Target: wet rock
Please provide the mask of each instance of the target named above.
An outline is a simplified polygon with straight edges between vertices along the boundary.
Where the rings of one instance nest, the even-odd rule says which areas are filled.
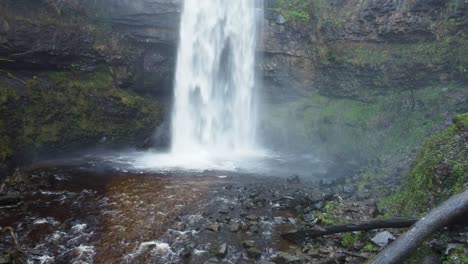
[[[251,192],[253,193],[249,194],[249,198],[254,199],[258,197],[259,196],[259,192],[258,191],[254,191],[256,192]]]
[[[314,205],[316,209],[320,210],[323,209],[324,205],[324,202],[322,201],[318,201],[320,202],[315,203],[315,205]]]
[[[240,225],[239,223],[234,223],[230,225],[230,228],[231,232],[236,232],[240,231],[241,226]]]
[[[281,201],[289,201],[294,200],[294,197],[290,196],[283,196],[278,200]]]
[[[219,232],[220,228],[221,230],[221,225],[217,224],[213,224],[209,226],[205,229],[215,232]]]
[[[229,214],[229,211],[225,209],[222,209],[218,211],[220,214]]]
[[[285,24],[287,21],[284,17],[283,15],[279,14],[276,18],[276,23],[279,24]]]
[[[257,248],[253,247],[252,247],[247,250],[247,256],[250,258],[255,259],[259,259],[262,255],[262,251]]]
[[[218,259],[214,258],[212,258],[204,262],[204,264],[218,264],[219,263]]]
[[[222,258],[226,257],[227,253],[227,245],[228,244],[224,243],[217,249],[216,255],[217,257]]]
[[[297,175],[292,175],[292,176],[287,178],[287,182],[290,184],[300,184],[301,182],[300,177]]]
[[[274,217],[274,222],[277,224],[283,224],[284,222],[283,217]]]
[[[246,219],[250,221],[258,221],[259,217],[255,215],[249,215],[245,217],[247,218]]]
[[[268,202],[266,199],[260,198],[255,198],[253,202],[255,206],[264,206],[269,203]]]
[[[318,253],[323,255],[327,255],[331,253],[331,249],[329,248],[323,247],[319,249],[318,248]]]
[[[347,194],[350,194],[355,192],[355,187],[352,185],[345,185],[343,188],[343,192]]]
[[[299,257],[295,256],[292,255],[284,252],[280,252],[278,255],[278,259],[287,263],[291,263],[298,262],[301,260]]]
[[[290,217],[289,216],[288,220],[291,224],[295,225],[297,222],[294,218]]]
[[[0,192],[0,207],[11,207],[18,206],[21,202],[21,198],[18,193],[13,193],[1,194]]]
[[[247,223],[241,223],[241,230],[244,231],[248,231],[250,227]]]
[[[258,227],[256,225],[252,225],[251,227],[250,225],[249,231],[253,233],[258,233],[259,231]]]
[[[315,220],[315,216],[313,214],[309,213],[307,215],[306,213],[303,217],[304,221],[307,222],[311,222]]]
[[[12,258],[10,254],[3,254],[1,255],[0,256],[0,264],[7,264],[12,263]]]
[[[390,232],[386,231],[379,233],[371,239],[372,242],[381,247],[385,247],[386,246],[392,241],[396,239]]]
[[[334,181],[330,179],[323,179],[320,181],[320,185],[328,187],[333,185],[334,183]]]
[[[242,246],[245,248],[254,248],[255,246],[255,241],[251,240],[246,240],[242,241]]]

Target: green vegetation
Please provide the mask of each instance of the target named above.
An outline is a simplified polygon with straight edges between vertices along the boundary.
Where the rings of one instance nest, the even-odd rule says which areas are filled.
[[[159,104],[148,101],[128,91],[115,87],[111,71],[103,66],[92,73],[70,71],[48,72],[44,75],[36,76],[27,81],[25,89],[26,96],[20,99],[14,96],[12,90],[2,82],[0,96],[0,106],[4,108],[8,100],[16,100],[16,104],[10,104],[8,108],[9,114],[2,117],[0,124],[0,159],[4,160],[12,154],[11,144],[15,144],[15,151],[39,152],[48,149],[64,149],[70,146],[85,145],[105,137],[116,142],[129,141],[137,134],[143,131],[151,131],[159,124],[161,109]],[[7,128],[3,125],[6,121],[16,126]],[[7,136],[6,130],[9,130],[14,137]]]
[[[311,17],[312,1],[308,0],[277,0],[277,11],[284,16],[286,20],[291,22],[295,26],[297,26],[305,23],[309,21]]]
[[[368,242],[361,251],[367,253],[376,253],[380,251],[380,248],[378,246],[371,242]]]
[[[321,210],[314,210],[313,213],[318,218],[321,225],[332,225],[339,224],[343,223],[343,219],[339,216],[343,215],[342,211],[344,210],[344,205],[339,203],[339,202],[334,201],[330,201],[325,204],[323,209]]]
[[[325,0],[278,0],[276,3],[276,10],[285,17],[285,19],[291,23],[295,27],[300,26],[304,28],[309,28],[313,27],[317,30],[327,26],[340,26],[344,24],[350,13],[349,10],[338,10],[330,5],[329,1]],[[315,23],[309,23],[313,17]]]
[[[450,196],[463,191],[465,185],[468,181],[468,150],[465,145],[467,140],[465,135],[468,131],[468,114],[465,114],[454,117],[454,125],[436,134],[427,140],[414,158],[412,168],[408,177],[404,179],[400,189],[394,194],[385,200],[381,205],[388,208],[393,215],[411,215],[424,213]]]
[[[442,260],[442,264],[451,264],[468,263],[468,248],[465,247],[467,246],[461,245],[457,245],[456,247],[451,250],[450,251],[448,255],[444,256]]]
[[[428,68],[431,65],[445,65],[457,72],[461,74],[468,72],[468,50],[465,48],[468,44],[468,39],[464,36],[446,36],[434,41],[420,42],[416,43],[388,44],[336,42],[329,46],[325,58],[322,53],[321,60],[328,63],[331,57],[336,63],[344,63],[361,67],[372,67],[385,65],[387,70],[395,72],[404,69],[408,69],[417,68],[418,65],[426,65]]]
[[[354,163],[375,165],[392,164],[398,163],[400,159],[420,147],[426,137],[432,134],[439,124],[443,123],[447,112],[463,111],[463,106],[459,104],[461,98],[468,98],[466,87],[453,84],[452,85],[428,87],[415,92],[416,102],[416,109],[412,109],[411,97],[409,92],[395,92],[389,95],[374,97],[368,102],[362,102],[346,98],[336,99],[323,96],[317,93],[312,93],[308,96],[298,101],[275,105],[271,111],[272,115],[262,122],[268,130],[298,140],[286,142],[296,149],[306,151],[312,149],[327,155],[338,157],[352,157]]]
[[[23,118],[23,131],[20,142],[26,146],[32,146],[35,150],[51,144],[71,140],[92,138],[94,139],[105,136],[109,138],[119,139],[130,135],[135,131],[155,127],[158,123],[160,110],[158,104],[147,102],[137,96],[121,89],[113,87],[112,76],[108,70],[102,69],[94,73],[86,74],[75,78],[73,72],[52,72],[48,74],[49,79],[53,81],[58,88],[57,90],[44,89],[38,79],[28,81],[28,107],[24,108],[20,113]]]
[[[353,249],[356,242],[360,241],[362,237],[362,233],[361,232],[357,232],[355,233],[346,233],[342,236],[341,241],[341,245],[346,248],[351,249]]]

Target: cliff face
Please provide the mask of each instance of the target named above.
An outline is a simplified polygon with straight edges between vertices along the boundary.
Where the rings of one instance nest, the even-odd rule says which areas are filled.
[[[264,116],[262,124],[265,142],[270,146],[293,151],[310,151],[354,165],[382,168],[369,174],[376,175],[392,175],[396,167],[404,166],[426,137],[449,124],[451,114],[468,112],[468,38],[468,2],[457,0],[436,1],[398,0],[336,0],[330,1],[318,0],[304,1],[298,0],[284,1],[267,1],[265,25],[264,58],[263,70],[268,116]],[[389,164],[393,164],[392,170],[386,170]]]
[[[332,0],[293,0],[301,9],[284,5],[284,1],[265,0],[264,42],[258,49],[265,59],[257,66],[263,75],[267,106],[278,112],[276,120],[264,120],[262,126],[267,135],[267,144],[282,144],[284,136],[292,149],[300,145],[307,149],[318,145],[340,156],[363,151],[359,146],[349,146],[349,141],[368,143],[366,131],[398,126],[398,137],[403,126],[419,118],[431,123],[422,135],[446,119],[447,112],[466,112],[467,54],[468,2],[461,0]],[[5,142],[0,158],[7,159],[17,152],[20,140],[26,149],[40,150],[45,146],[71,146],[101,142],[143,145],[134,138],[148,139],[162,122],[163,105],[169,105],[171,100],[182,0],[41,0],[5,0],[0,3],[0,104],[2,109],[0,127],[0,140]],[[72,116],[81,112],[91,115],[77,123],[65,124],[67,117],[60,108],[75,96],[75,91],[81,91],[80,97],[87,108],[83,112],[78,104],[68,111]],[[25,113],[37,111],[28,107],[47,100],[56,107],[47,107],[49,113],[31,117]],[[408,120],[399,120],[401,113],[396,109],[408,109],[417,113]],[[95,128],[100,119],[109,121],[109,130]],[[441,105],[430,113],[425,107],[429,104]],[[73,133],[64,133],[65,126],[74,128]],[[334,152],[351,147],[348,154]],[[453,105],[444,108],[443,98]],[[35,148],[25,142],[39,142]],[[34,129],[27,124],[34,124],[42,129]],[[288,125],[284,119],[296,122]],[[138,125],[132,124],[129,119],[137,121]],[[346,119],[340,112],[347,111]]]
[[[468,27],[468,2],[459,0],[443,1],[368,0],[364,1],[331,1],[313,0],[302,6],[302,10],[290,10],[275,1],[270,1],[265,24],[265,77],[268,84],[281,92],[281,88],[292,84],[293,92],[302,91],[319,90],[321,94],[337,97],[344,97],[365,100],[370,96],[384,94],[396,89],[404,90],[423,87],[435,82],[448,81],[466,82],[468,67],[467,37],[465,33]],[[294,12],[303,12],[311,16],[306,19],[295,21]],[[290,15],[290,22],[286,19]]]
[[[9,162],[13,156],[23,158],[32,154],[36,155],[47,152],[70,151],[75,148],[99,145],[110,145],[141,146],[149,144],[155,130],[162,122],[164,104],[169,104],[176,53],[180,1],[52,1],[8,0],[0,2],[0,110],[0,163]]]

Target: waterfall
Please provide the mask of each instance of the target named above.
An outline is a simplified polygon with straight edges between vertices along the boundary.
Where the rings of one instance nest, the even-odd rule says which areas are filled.
[[[213,156],[224,155],[238,155],[255,150],[256,114],[257,98],[255,76],[255,51],[258,33],[258,22],[255,0],[185,0],[181,21],[180,39],[175,80],[174,103],[172,121],[172,144],[171,153],[175,155],[200,155],[200,153],[207,153]]]

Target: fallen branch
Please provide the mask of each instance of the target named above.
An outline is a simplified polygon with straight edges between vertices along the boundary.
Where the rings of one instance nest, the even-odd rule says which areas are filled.
[[[330,226],[314,229],[302,230],[292,233],[282,234],[282,237],[289,240],[294,242],[298,242],[303,241],[308,238],[314,238],[337,233],[349,232],[360,231],[367,231],[376,229],[387,228],[407,228],[411,226],[417,222],[420,219],[416,217],[409,218],[399,218],[376,220],[366,221],[355,223],[340,225],[336,225]]]
[[[384,264],[403,263],[420,244],[429,236],[443,227],[451,224],[468,213],[468,189],[462,193],[453,196],[439,206],[432,210],[424,217],[420,220],[409,230],[376,256],[376,258],[371,261],[370,264]],[[468,222],[465,217],[465,226]]]

